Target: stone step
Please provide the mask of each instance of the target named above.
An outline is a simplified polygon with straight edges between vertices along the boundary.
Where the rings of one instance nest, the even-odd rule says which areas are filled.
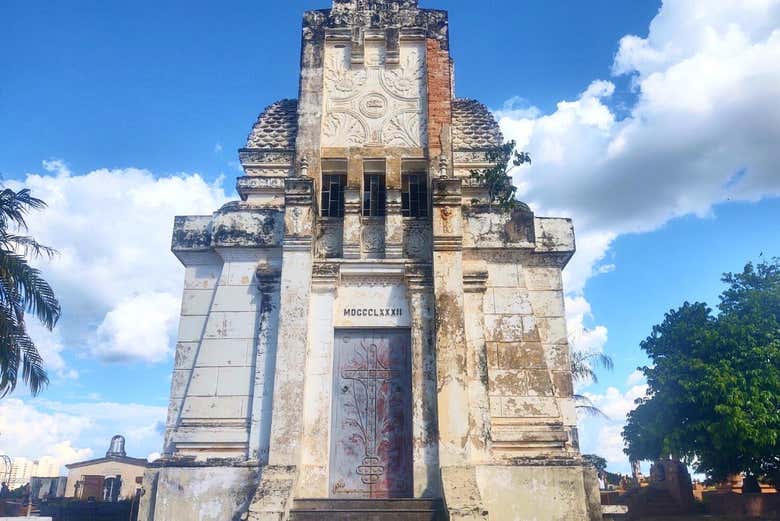
[[[294,502],[290,515],[291,521],[439,521],[443,519],[442,512],[442,504],[440,500],[418,499],[379,499],[375,500],[363,499],[299,499]]]

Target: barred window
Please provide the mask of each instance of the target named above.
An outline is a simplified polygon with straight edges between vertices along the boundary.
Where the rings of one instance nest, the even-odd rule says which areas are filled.
[[[384,217],[386,213],[386,185],[385,164],[385,160],[369,160],[364,163],[363,211],[363,216],[370,217]]]
[[[321,213],[323,217],[344,218],[344,194],[347,176],[344,174],[323,174],[322,179],[321,206]]]
[[[322,160],[322,164],[321,202],[320,211],[322,217],[344,218],[344,194],[347,181],[347,159],[328,158]]]
[[[412,174],[404,174],[402,177],[402,213],[403,217],[423,218],[429,217],[429,209],[428,192],[427,175],[423,173],[414,173]]]

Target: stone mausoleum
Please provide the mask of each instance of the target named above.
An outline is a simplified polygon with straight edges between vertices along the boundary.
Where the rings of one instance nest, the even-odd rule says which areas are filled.
[[[146,472],[140,519],[145,521],[316,520],[398,520],[575,521],[601,519],[595,475],[583,463],[578,448],[561,274],[575,249],[572,223],[567,219],[538,217],[524,205],[510,213],[491,206],[487,191],[470,173],[488,166],[486,152],[503,141],[493,115],[480,102],[455,97],[446,11],[419,8],[417,0],[333,0],[332,8],[304,13],[299,96],[272,104],[261,114],[239,154],[245,173],[236,183],[241,200],[227,204],[212,215],[176,218],[172,251],[187,268],[163,458]]]

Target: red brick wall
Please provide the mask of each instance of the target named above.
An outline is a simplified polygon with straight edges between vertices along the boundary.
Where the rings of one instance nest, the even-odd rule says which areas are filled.
[[[443,128],[449,135],[452,119],[452,93],[451,60],[448,51],[442,49],[440,43],[434,39],[427,39],[427,63],[428,109],[428,126],[430,157],[435,157],[441,154],[442,150],[441,134]],[[445,137],[445,144],[450,142],[449,137]]]

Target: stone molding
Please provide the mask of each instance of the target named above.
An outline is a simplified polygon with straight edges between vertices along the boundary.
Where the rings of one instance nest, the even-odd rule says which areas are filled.
[[[448,206],[456,206],[460,207],[462,204],[462,190],[463,180],[456,178],[437,178],[433,180],[433,204],[435,207]]]
[[[433,248],[435,252],[450,251],[463,251],[463,238],[460,236],[435,236],[433,240]]]
[[[277,266],[267,262],[259,262],[256,271],[256,277],[260,291],[264,293],[268,293],[278,291],[281,278],[281,266]]]
[[[335,290],[340,280],[340,265],[337,263],[330,263],[318,262],[313,265],[312,282],[313,290]]]
[[[286,178],[284,182],[285,184],[285,202],[286,206],[312,206],[314,203],[314,187],[312,178]]]
[[[405,278],[409,292],[432,292],[433,288],[433,267],[429,264],[407,264],[405,268]]]
[[[340,271],[342,284],[347,285],[359,285],[376,286],[393,285],[398,284],[404,280],[405,271],[405,267],[403,263],[389,262],[381,262],[379,263],[368,260],[365,262],[360,262],[342,263]]]
[[[236,189],[243,201],[247,200],[249,196],[259,194],[267,194],[271,193],[283,196],[285,189],[285,183],[284,178],[273,176],[244,176],[237,178]]]
[[[295,152],[291,149],[266,149],[244,148],[239,150],[239,159],[244,166],[270,166],[274,167],[283,166],[293,166]]]
[[[477,272],[464,272],[463,278],[464,292],[469,293],[482,293],[486,292],[489,275],[487,271],[479,271]]]
[[[312,246],[312,241],[311,237],[285,237],[283,241],[283,251],[294,251],[311,252]]]

